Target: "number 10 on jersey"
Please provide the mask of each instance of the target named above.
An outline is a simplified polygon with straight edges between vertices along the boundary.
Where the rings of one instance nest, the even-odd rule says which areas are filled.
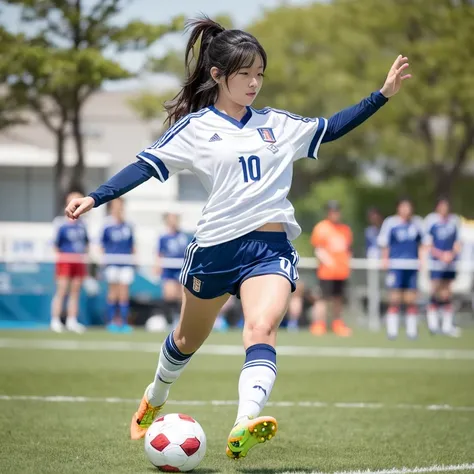
[[[239,162],[242,167],[244,182],[249,182],[249,180],[254,181],[259,181],[261,178],[261,173],[260,158],[252,154],[247,160],[244,156],[239,157]]]

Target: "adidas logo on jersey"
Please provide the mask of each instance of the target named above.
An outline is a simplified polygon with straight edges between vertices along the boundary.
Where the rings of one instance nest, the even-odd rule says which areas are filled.
[[[221,141],[222,139],[217,133],[213,135],[209,140],[209,142]]]

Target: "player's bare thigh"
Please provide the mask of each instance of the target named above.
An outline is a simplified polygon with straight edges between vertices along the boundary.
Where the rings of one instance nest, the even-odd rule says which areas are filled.
[[[165,301],[180,301],[182,298],[182,286],[179,281],[172,279],[165,279],[163,282],[163,296]]]
[[[227,294],[211,299],[202,299],[195,296],[184,287],[180,320],[174,332],[174,339],[180,351],[186,354],[194,353],[202,345],[209,335],[213,328],[216,319],[222,307],[231,295]]]
[[[289,281],[285,277],[275,274],[270,274],[253,277],[248,279],[243,282],[240,289],[240,294],[245,323],[244,324],[243,337],[244,347],[246,348],[258,343],[264,343],[275,346],[277,330],[288,308],[291,292],[291,286]]]

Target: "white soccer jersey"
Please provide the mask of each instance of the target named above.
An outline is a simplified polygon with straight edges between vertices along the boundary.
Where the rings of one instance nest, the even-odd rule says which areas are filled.
[[[291,185],[294,161],[304,157],[317,158],[317,152],[327,127],[327,120],[323,118],[306,118],[283,111],[270,108],[258,110],[249,107],[245,116],[239,122],[211,106],[198,112],[190,114],[180,120],[150,147],[136,156],[153,166],[160,180],[164,182],[175,173],[185,169],[194,172],[210,195],[198,224],[195,237],[199,246],[206,247],[232,240],[257,229],[267,223],[283,223],[289,239],[293,240],[302,232],[294,217],[294,209],[287,197]]]

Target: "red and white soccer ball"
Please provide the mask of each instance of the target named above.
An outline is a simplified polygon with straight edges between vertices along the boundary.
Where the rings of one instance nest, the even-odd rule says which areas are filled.
[[[206,452],[206,436],[200,424],[190,416],[182,414],[167,414],[154,421],[146,433],[145,440],[145,451],[152,464],[161,470],[167,472],[187,472],[197,467],[204,457]]]

